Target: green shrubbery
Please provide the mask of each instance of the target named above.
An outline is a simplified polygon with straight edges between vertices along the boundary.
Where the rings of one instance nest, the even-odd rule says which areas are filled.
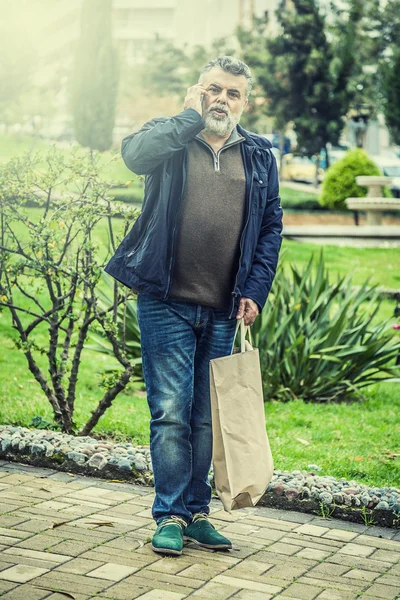
[[[291,265],[291,276],[286,274],[281,264],[274,282],[269,301],[252,328],[255,344],[259,348],[265,399],[289,400],[295,398],[317,402],[323,402],[346,399],[360,392],[362,388],[375,382],[399,377],[400,370],[393,365],[400,348],[400,343],[396,343],[386,320],[377,323],[375,318],[381,302],[375,289],[366,283],[359,289],[353,287],[350,277],[341,277],[334,283],[330,281],[321,255],[314,270],[313,257],[301,273],[295,265]]]
[[[350,197],[364,197],[367,193],[367,188],[357,185],[356,181],[356,177],[361,175],[368,176],[380,175],[379,167],[370,159],[365,151],[359,148],[356,148],[347,152],[344,157],[329,168],[323,183],[321,195],[319,199],[321,205],[334,209],[346,209],[345,200]],[[384,190],[384,196],[390,196],[389,190]]]

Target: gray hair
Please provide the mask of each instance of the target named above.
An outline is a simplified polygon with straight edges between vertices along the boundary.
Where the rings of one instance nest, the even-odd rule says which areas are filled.
[[[253,83],[253,78],[249,67],[245,63],[238,59],[234,57],[230,56],[220,56],[208,62],[203,68],[200,73],[200,76],[205,73],[209,71],[216,66],[227,72],[237,76],[243,75],[247,81],[247,98],[251,91]]]

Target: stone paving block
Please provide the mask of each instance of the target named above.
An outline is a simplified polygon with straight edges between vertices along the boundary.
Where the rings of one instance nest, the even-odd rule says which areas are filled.
[[[10,487],[9,489],[1,490],[0,493],[0,502],[8,502],[8,500],[12,501],[15,504],[22,506],[28,506],[33,505],[39,501],[33,496],[24,496],[18,492],[18,488]]]
[[[27,520],[25,514],[21,519],[22,523],[15,525],[15,529],[20,529],[24,531],[27,531],[31,533],[37,533],[41,532],[46,531],[52,527],[54,522],[53,520],[39,519],[34,518]]]
[[[18,538],[8,536],[0,535],[0,544],[6,546],[12,546],[16,544],[20,541]]]
[[[172,575],[180,573],[184,571],[188,568],[194,565],[199,565],[199,562],[186,556],[181,556],[177,557],[173,556],[165,556],[141,569],[152,571],[170,574]],[[228,568],[225,564],[224,569]]]
[[[287,542],[293,544],[297,544],[305,547],[324,550],[329,551],[334,551],[344,546],[346,542],[330,539],[323,537],[317,537],[310,535],[303,534],[299,532],[295,531],[295,532],[286,534],[281,540],[283,542]]]
[[[24,504],[12,502],[14,503],[6,502],[2,502],[0,499],[0,513],[1,515],[9,513],[16,513],[20,508]]]
[[[176,573],[183,577],[191,578],[200,580],[204,581],[208,581],[213,578],[217,575],[227,571],[228,567],[225,563],[206,564],[202,563],[202,564],[196,563],[198,564],[193,564],[187,567],[182,570],[177,570]],[[151,569],[158,564],[156,563],[148,567]],[[250,565],[248,569],[251,569]]]
[[[334,540],[347,542],[357,537],[359,535],[355,532],[337,529],[331,529],[322,536],[322,539]]]
[[[258,527],[257,526],[247,525],[242,523],[234,522],[236,523],[231,523],[227,526],[225,527],[224,531],[227,535],[231,533],[235,533],[240,534],[247,536],[249,534],[250,534],[254,533],[258,531]]]
[[[400,555],[396,552],[391,551],[393,550],[388,550],[378,549],[374,551],[374,552],[371,556],[372,559],[377,560],[381,560],[386,562],[397,563],[400,561]]]
[[[7,554],[6,556],[4,553],[1,556],[1,564],[3,563],[9,566],[19,564],[34,567],[38,567],[50,570],[52,569],[58,564],[53,561],[39,559],[27,557],[11,555]]]
[[[256,532],[252,534],[252,538],[262,541],[269,542],[278,541],[282,539],[287,533],[279,529],[274,529],[263,527]]]
[[[323,590],[323,586],[307,585],[300,583],[294,583],[285,589],[285,596],[297,598],[300,600],[314,600]]]
[[[350,579],[355,579],[363,581],[370,582],[372,581],[381,575],[380,573],[370,571],[366,571],[361,569],[352,569],[346,573],[342,576],[347,577]]]
[[[390,551],[395,552],[399,554],[398,558],[400,561],[400,541],[384,539],[381,539],[367,535],[360,535],[357,539],[357,543],[370,546],[381,549]]]
[[[396,534],[396,530],[385,527],[375,525],[367,528],[366,529],[363,533],[363,535],[380,538],[390,539],[395,538]]]
[[[354,594],[353,592],[349,592],[334,590],[324,590],[317,598],[317,600],[354,600],[355,598]]]
[[[344,580],[341,578],[331,578],[323,580],[309,576],[307,574],[299,578],[298,583],[305,584],[312,586],[320,586],[324,588],[333,589],[337,590],[342,591],[352,590],[355,596],[367,587],[368,583],[357,580],[349,581],[351,580]]]
[[[47,599],[49,595],[49,591],[37,588],[29,584],[20,585],[2,596],[2,600],[41,600],[45,598]]]
[[[23,473],[11,473],[9,474],[8,474],[4,477],[2,477],[2,484],[6,483],[14,485],[23,484],[21,483],[33,481],[35,479]]]
[[[92,571],[98,567],[102,566],[103,562],[99,561],[79,558],[73,558],[73,559],[57,567],[57,571],[69,573],[73,574],[84,575],[90,571]]]
[[[15,565],[0,572],[0,578],[8,581],[12,581],[16,583],[25,583],[43,574],[48,572],[48,569],[38,567],[34,567],[25,565]]]
[[[305,513],[289,511],[288,511],[280,516],[280,520],[284,521],[288,521],[294,524],[296,523],[298,524],[302,524],[312,522],[314,521],[315,517],[314,515]]]
[[[338,553],[342,554],[347,554],[353,556],[368,557],[376,550],[372,547],[359,544],[355,543],[348,543],[338,550]]]
[[[200,562],[204,561],[211,564],[215,561],[220,561],[225,563],[228,565],[234,565],[239,563],[241,559],[241,551],[216,552],[198,547],[193,544],[187,544],[184,548],[184,552],[185,558],[197,559]],[[151,548],[146,547],[148,553],[152,553]],[[135,553],[141,553],[143,549],[142,548]]]
[[[340,577],[344,574],[349,572],[349,567],[338,564],[334,564],[326,562],[324,562],[315,566],[308,572],[308,576],[314,578],[329,579],[337,577]]]
[[[37,550],[42,551],[53,546],[62,541],[63,537],[57,537],[51,536],[44,534],[39,534],[31,537],[19,543],[16,547],[21,548],[33,550]]]
[[[154,589],[138,597],[141,600],[182,600],[186,596],[181,594],[164,590],[160,590]]]
[[[243,561],[229,569],[225,574],[239,578],[243,578],[248,579],[254,577],[259,577],[269,571],[275,565],[248,559]]]
[[[278,520],[288,515],[288,511],[281,509],[277,509],[268,507],[258,506],[257,509],[257,515],[262,515],[260,516],[268,517],[273,519]]]
[[[125,553],[125,552],[116,550],[115,554],[108,552],[104,552],[99,549],[95,551],[89,551],[82,554],[80,558],[98,561],[103,563],[112,562],[123,565],[141,568],[146,566],[151,563],[156,561],[158,557],[152,556],[143,556],[133,552],[131,553]]]
[[[313,525],[330,528],[343,529],[361,534],[368,530],[368,527],[363,524],[350,522],[343,520],[331,518],[327,518],[315,517],[312,522]]]
[[[90,595],[102,591],[110,586],[110,582],[106,580],[97,578],[91,578],[80,575],[61,572],[56,569],[43,575],[42,575],[35,580],[35,585],[44,588],[50,588],[50,590],[59,591],[65,591],[74,594],[75,592]]]
[[[148,507],[152,507],[152,506],[154,502],[154,495],[147,495],[145,496],[140,496],[130,500],[126,502],[128,503],[137,506]]]
[[[281,585],[286,584],[301,576],[309,570],[309,567],[300,566],[294,565],[291,563],[282,563],[284,564],[274,565],[263,574],[262,579],[267,583],[274,583],[273,579],[274,580],[278,580],[277,585]]]
[[[226,600],[232,597],[236,598],[238,592],[238,588],[228,585],[212,581],[193,593],[190,597],[196,598],[196,600]],[[262,592],[263,594],[263,600],[268,600],[272,597],[270,594],[266,594]],[[251,593],[251,590],[247,590],[245,591]]]
[[[387,574],[383,574],[385,575],[380,575],[378,579],[376,579],[375,583],[380,584],[388,585],[398,587],[400,591],[400,577],[398,576]],[[399,594],[400,596],[400,592],[399,590]]]
[[[0,580],[0,595],[5,593],[12,589],[14,589],[19,586],[16,583],[3,580]]]
[[[87,573],[86,574],[87,577],[95,577],[115,582],[120,581],[130,575],[139,570],[138,568],[134,567],[130,567],[114,563],[106,563]]]
[[[387,574],[390,574],[396,576],[396,575],[400,576],[400,563],[393,565],[388,569]]]
[[[118,537],[114,539],[108,541],[102,544],[102,549],[110,547],[111,548],[128,551],[133,551],[137,549],[143,545],[143,542],[140,540],[132,538],[132,537],[125,536],[123,537]]]
[[[228,571],[226,575],[219,575],[213,579],[213,582],[225,584],[238,589],[244,589],[257,591],[264,592],[267,594],[275,594],[281,591],[282,587],[274,585],[263,583],[241,578],[233,577],[229,575]]]
[[[4,516],[0,516],[0,527],[7,528],[12,528],[15,526],[20,524],[23,520],[23,518],[13,515],[2,515]]]
[[[136,582],[134,585],[125,583],[125,581],[115,584],[113,584],[106,590],[101,594],[95,596],[96,600],[98,598],[110,600],[133,600],[140,597],[146,592],[151,591],[152,587],[148,585],[141,583]]]
[[[399,585],[395,587],[387,585],[382,585],[375,583],[367,589],[365,593],[376,599],[395,600],[399,597],[400,591]]]
[[[114,585],[128,585],[131,587],[131,591],[136,589],[138,586],[142,586],[146,588],[145,591],[149,591],[152,589],[160,589],[188,595],[192,593],[197,587],[197,583],[191,582],[184,578],[182,582],[178,576],[164,575],[160,573],[141,571],[132,575],[131,575],[121,582]],[[113,592],[116,587],[113,586]]]
[[[118,537],[118,533],[114,531],[114,528],[109,528],[105,531],[101,531],[97,528],[90,529],[90,534],[85,530],[80,527],[75,526],[75,522],[64,524],[46,532],[49,537],[57,538],[57,542],[59,542],[60,535],[64,539],[74,540],[83,542],[87,541],[89,534],[91,539],[99,543],[105,543]]]
[[[45,560],[53,562],[56,564],[61,564],[71,559],[73,557],[65,555],[26,549],[24,548],[14,547],[8,549],[4,551],[4,555],[16,556],[20,556],[29,558]]]
[[[241,590],[236,594],[232,597],[236,600],[267,600],[273,598],[273,596],[265,593],[252,590]]]
[[[273,519],[265,516],[261,516],[257,513],[258,514],[253,514],[246,519],[246,523],[255,524],[256,526],[263,527],[273,528],[282,531],[287,531],[289,532],[294,530],[298,527],[298,523],[293,523],[278,519]]]
[[[342,565],[346,565],[350,567],[361,568],[370,571],[374,571],[382,573],[386,571],[390,568],[391,564],[383,561],[376,561],[369,558],[362,557],[358,556],[353,556],[342,553],[337,553],[325,559],[330,563],[334,563]]]
[[[88,540],[87,542],[72,540],[68,540],[59,543],[51,547],[52,552],[63,554],[67,554],[70,556],[77,556],[81,554],[98,546],[101,542],[94,540]]]
[[[319,537],[323,535],[329,531],[329,528],[325,527],[318,526],[313,524],[304,524],[297,528],[296,529],[295,531],[302,534],[309,535],[317,537]]]
[[[254,537],[235,533],[226,533],[226,535],[232,543],[233,549],[248,548],[253,551],[262,549],[271,544],[273,542],[259,539],[255,539]],[[225,530],[223,534],[225,535]]]
[[[323,560],[328,557],[331,553],[332,552],[328,552],[312,548],[304,548],[298,552],[297,555],[306,558],[314,560]]]
[[[165,587],[167,584],[172,590],[174,586],[178,586],[181,588],[190,588],[192,591],[200,587],[206,583],[205,580],[192,577],[188,578],[180,575],[172,575],[165,573],[157,572],[145,569],[142,569],[141,571],[131,577],[139,577],[144,580],[150,581],[157,587]],[[127,581],[128,583],[131,579],[130,577]],[[161,586],[158,584],[164,584]],[[182,591],[178,589],[177,591]]]
[[[269,551],[269,549],[265,549],[267,550],[262,550],[256,553],[252,556],[252,560],[255,560],[261,562],[265,562],[269,564],[282,565],[289,565],[300,568],[304,568],[307,570],[319,563],[317,561],[304,558],[297,555],[289,556]]]
[[[275,553],[287,555],[289,556],[297,553],[300,549],[298,545],[289,544],[289,543],[278,542],[276,543],[272,543],[274,544],[268,546],[268,550]]]

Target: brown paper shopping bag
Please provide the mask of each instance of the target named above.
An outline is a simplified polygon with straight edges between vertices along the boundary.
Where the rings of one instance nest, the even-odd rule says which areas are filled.
[[[226,511],[253,506],[260,500],[273,476],[273,460],[266,430],[261,374],[258,349],[253,349],[252,345],[245,338],[250,329],[245,327],[243,319],[240,319],[240,350],[228,356],[210,360],[210,384],[213,434],[213,463],[216,491]]]

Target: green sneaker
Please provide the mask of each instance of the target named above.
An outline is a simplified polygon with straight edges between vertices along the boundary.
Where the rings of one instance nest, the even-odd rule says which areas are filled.
[[[186,541],[191,541],[202,547],[219,550],[219,549],[223,550],[232,549],[232,542],[216,531],[214,526],[208,521],[208,516],[202,513],[198,513],[193,516],[193,519],[190,525],[186,527],[183,538]]]
[[[165,518],[159,523],[152,539],[152,550],[163,554],[180,555],[182,554],[183,544],[183,534],[187,524],[185,520],[177,516],[173,515]]]

